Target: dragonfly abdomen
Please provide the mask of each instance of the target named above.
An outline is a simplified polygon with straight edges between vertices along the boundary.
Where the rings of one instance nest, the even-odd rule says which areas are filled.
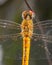
[[[28,65],[29,60],[30,48],[30,38],[28,37],[24,37],[23,40],[23,56],[22,61],[22,65]]]

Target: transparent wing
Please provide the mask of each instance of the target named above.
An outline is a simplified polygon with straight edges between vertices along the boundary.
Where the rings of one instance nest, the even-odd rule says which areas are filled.
[[[20,33],[20,24],[19,24],[15,22],[6,20],[1,20],[0,18],[0,40],[6,39],[7,38],[11,38],[18,37]]]
[[[16,23],[12,21],[9,21],[9,20],[2,20],[0,19],[0,59],[2,59],[3,53],[4,53],[4,61],[6,58],[8,60],[12,59],[12,60],[16,60],[16,58],[13,58],[17,50],[15,50],[21,47],[19,46],[19,44],[16,44],[16,43],[20,43],[18,42],[19,39],[18,38],[20,37],[21,35],[20,35],[20,24]],[[17,60],[19,60],[19,58]],[[4,63],[1,61],[2,63]],[[2,46],[2,48],[1,47]],[[3,49],[4,48],[4,50]],[[18,39],[18,40],[17,39]],[[15,44],[14,43],[15,43]],[[4,51],[4,52],[3,52]],[[19,51],[18,51],[19,52]],[[17,56],[16,57],[17,57]],[[19,56],[18,56],[19,57]]]
[[[43,41],[52,43],[52,35],[48,35],[42,34],[33,33],[33,37],[35,41],[36,39],[39,40],[43,40]]]
[[[52,28],[52,20],[46,20],[44,21],[39,21],[39,23],[42,27],[44,29]],[[37,23],[35,23],[34,26],[36,29],[39,29],[39,27]]]
[[[34,38],[33,38],[35,41],[40,40],[41,41],[42,40],[43,42],[41,42],[39,43],[39,41],[38,41],[39,46],[41,46],[41,49],[44,48],[45,51],[45,54],[48,61],[49,62],[49,65],[52,65],[52,20],[45,20],[45,21],[40,21],[39,24],[38,23],[34,24],[34,27],[36,27],[34,28],[34,32],[36,31],[36,33],[33,34],[33,36]],[[43,50],[42,51],[40,51],[40,54]],[[45,57],[42,57],[41,59]],[[43,27],[41,28],[41,27]],[[40,55],[38,54],[38,55]],[[40,24],[40,25],[39,24]],[[41,26],[40,26],[41,25]],[[40,31],[41,30],[41,31]],[[40,31],[40,32],[39,31]],[[50,47],[49,47],[50,46]],[[39,48],[38,48],[39,49]]]
[[[38,46],[40,46],[42,50],[42,48],[45,50],[45,54],[48,61],[50,65],[52,65],[52,60],[51,62],[52,56],[51,58],[52,53],[52,49],[51,51],[52,47],[51,49],[52,45],[52,20],[44,20],[46,21],[41,21],[34,24],[34,28],[35,26],[34,31],[36,33],[33,33],[33,37],[35,38],[33,38],[36,42],[37,40],[36,44],[38,41]],[[51,46],[50,48],[49,46],[50,46]],[[41,42],[40,43],[40,41],[41,41]],[[41,52],[42,52],[42,51],[41,50]],[[43,57],[42,56],[42,58],[43,58]]]
[[[8,29],[6,28],[11,29],[18,29],[20,26],[21,25],[17,23],[12,21],[6,20],[4,20],[0,19],[0,27],[4,28],[5,30],[5,28]]]
[[[40,54],[43,51],[43,48],[45,50],[45,55],[46,55],[46,57],[43,56],[42,57],[39,57],[40,59],[47,59],[50,64],[52,62],[51,58],[52,59],[52,35],[51,34],[50,35],[47,35],[47,34],[37,34],[37,33],[35,33],[33,35],[34,38],[33,39],[34,39],[36,44],[38,44],[37,46],[38,46],[38,48],[36,48],[40,50],[41,47],[42,51],[40,51]],[[51,46],[49,47],[49,46]],[[37,42],[36,42],[37,41]],[[41,54],[40,55],[41,55]],[[50,62],[49,61],[50,61]]]
[[[52,42],[52,34],[51,35],[47,35],[47,32],[49,32],[50,30],[52,30],[52,20],[45,20],[45,21],[40,21],[40,22],[36,23],[34,25],[35,28],[34,28],[34,32],[37,33],[34,36],[40,39],[41,38],[43,41],[46,41],[46,42]],[[41,31],[41,30],[43,31],[43,35]],[[42,29],[40,30],[40,28]],[[39,23],[39,24],[38,24]],[[40,25],[41,25],[41,26]],[[40,27],[39,27],[40,26]],[[52,32],[51,33],[52,33]]]

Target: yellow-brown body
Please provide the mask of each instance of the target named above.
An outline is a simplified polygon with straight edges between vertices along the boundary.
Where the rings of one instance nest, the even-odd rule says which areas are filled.
[[[21,27],[22,32],[21,30],[22,37],[26,37],[27,36],[28,37],[32,37],[33,31],[33,23],[32,19],[28,20],[24,19],[22,22]]]
[[[21,32],[23,39],[23,54],[22,61],[22,65],[28,65],[29,61],[30,48],[30,40],[32,36],[33,32],[33,24],[32,19],[28,20],[24,19],[22,22],[21,27],[22,31]]]
[[[30,38],[28,37],[24,37],[23,40],[23,54],[22,61],[22,65],[28,65],[29,61],[30,49]]]

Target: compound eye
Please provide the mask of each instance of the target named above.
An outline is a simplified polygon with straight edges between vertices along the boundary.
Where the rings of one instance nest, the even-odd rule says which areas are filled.
[[[30,10],[31,11],[29,11],[33,19],[35,17],[35,13],[34,12]]]
[[[35,13],[33,13],[32,16],[32,18],[35,18]]]
[[[26,11],[24,11],[23,10],[22,15],[23,20],[26,15]]]

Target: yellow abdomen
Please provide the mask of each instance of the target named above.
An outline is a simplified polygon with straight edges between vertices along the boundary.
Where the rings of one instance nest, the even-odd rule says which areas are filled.
[[[24,37],[23,40],[23,56],[22,61],[22,65],[28,65],[29,61],[29,57],[30,51],[30,38],[28,37]]]

